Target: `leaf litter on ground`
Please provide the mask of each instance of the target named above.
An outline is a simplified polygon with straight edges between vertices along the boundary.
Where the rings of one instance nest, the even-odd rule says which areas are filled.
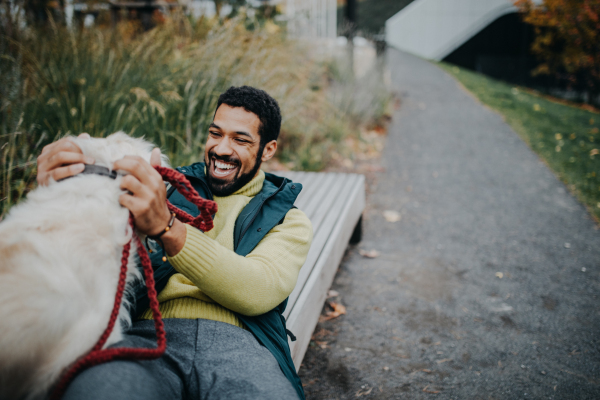
[[[373,250],[367,250],[359,249],[358,251],[360,255],[366,258],[376,258],[380,256],[380,254],[377,250],[371,249]]]
[[[323,338],[330,335],[334,335],[335,332],[333,332],[323,328],[322,328],[317,332],[316,332],[312,335],[311,340],[315,340],[316,342],[316,339]]]
[[[428,389],[429,385],[427,385],[423,390],[423,392],[433,394],[439,394],[440,392],[441,391],[429,390]]]
[[[328,347],[328,342],[326,341],[315,341],[315,342],[320,348],[324,350],[325,349]]]
[[[400,221],[401,217],[401,215],[399,212],[392,210],[386,210],[382,212],[384,217],[388,222],[390,222],[394,223]]]
[[[327,310],[325,314],[326,315],[321,315],[319,318],[319,322],[324,322],[338,317],[342,315],[346,314],[346,310],[345,306],[340,303],[337,303],[332,301],[328,303],[328,305],[332,310]]]

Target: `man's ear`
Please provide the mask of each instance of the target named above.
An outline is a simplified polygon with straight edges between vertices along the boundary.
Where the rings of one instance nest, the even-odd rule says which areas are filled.
[[[270,160],[274,155],[277,149],[277,144],[276,140],[272,140],[265,145],[261,159],[263,163],[264,162]]]

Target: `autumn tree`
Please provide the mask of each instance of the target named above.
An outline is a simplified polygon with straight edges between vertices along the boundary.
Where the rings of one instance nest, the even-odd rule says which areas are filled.
[[[585,88],[589,95],[589,101],[598,102],[598,96],[600,92],[600,0],[545,0],[540,4],[536,4],[531,0],[516,0],[515,4],[519,9],[525,22],[532,25],[535,29],[535,37],[531,49],[541,62],[533,71],[534,75],[545,74],[567,79],[570,84]]]

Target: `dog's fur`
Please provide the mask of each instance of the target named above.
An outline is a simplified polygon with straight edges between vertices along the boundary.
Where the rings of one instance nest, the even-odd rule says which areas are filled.
[[[6,219],[0,223],[0,399],[42,399],[68,366],[93,347],[107,326],[114,303],[120,270],[123,246],[130,240],[132,233],[128,225],[129,212],[119,204],[121,174],[116,180],[96,175],[80,175],[58,182],[52,182],[29,193],[25,201],[12,209]],[[137,155],[149,161],[153,145],[142,139],[134,139],[119,131],[105,139],[85,138],[71,138],[85,154],[94,158],[97,164],[111,168],[114,162],[126,155]],[[127,303],[123,302],[120,309],[119,320],[104,347],[119,341],[130,320]],[[136,247],[132,245],[128,266],[128,288],[140,275],[136,267]],[[161,165],[168,166],[164,156]]]

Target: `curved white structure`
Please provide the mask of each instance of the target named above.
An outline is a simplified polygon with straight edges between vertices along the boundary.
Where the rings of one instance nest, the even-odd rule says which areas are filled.
[[[513,4],[513,0],[415,0],[391,18],[386,21],[386,42],[396,48],[419,56],[428,59],[441,60],[499,17],[517,10]],[[535,0],[535,4],[543,1]]]

